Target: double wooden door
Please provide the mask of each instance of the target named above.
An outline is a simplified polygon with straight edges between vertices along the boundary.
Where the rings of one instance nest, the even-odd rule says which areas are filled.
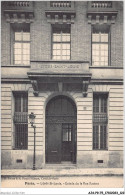
[[[76,161],[76,113],[74,109],[68,110],[68,113],[67,112],[67,107],[65,108],[66,110],[64,111],[65,103],[67,104],[65,105],[71,104],[71,106],[73,106],[71,100],[69,102],[69,98],[68,100],[67,97],[65,102],[65,97],[59,96],[59,97],[50,102],[48,106],[47,105],[46,116],[46,163],[60,163],[65,161],[69,161],[75,163]],[[57,115],[54,104],[57,106],[58,103],[58,108],[60,111]],[[63,106],[64,106],[63,109],[61,109],[59,108]],[[69,111],[70,112],[72,113],[69,114]],[[61,98],[61,101],[57,101],[60,100]],[[49,109],[52,108],[52,110]]]

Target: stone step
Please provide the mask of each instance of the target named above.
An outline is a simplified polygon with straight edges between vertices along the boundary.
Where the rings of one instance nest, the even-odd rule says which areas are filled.
[[[44,168],[47,169],[67,169],[76,168],[76,164],[74,164],[70,162],[62,162],[59,164],[46,164]]]

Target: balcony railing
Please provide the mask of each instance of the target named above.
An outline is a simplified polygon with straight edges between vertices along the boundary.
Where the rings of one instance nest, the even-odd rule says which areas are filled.
[[[15,112],[14,114],[13,121],[14,119],[14,123],[19,123],[17,124],[22,123],[28,123],[28,113],[26,112]]]
[[[96,123],[107,123],[108,122],[108,118],[106,113],[94,113],[93,116],[93,122]]]
[[[31,1],[4,1],[2,4],[4,8],[4,10],[6,10],[11,11],[12,9],[12,11],[15,10],[31,11],[33,10],[33,2]]]
[[[19,7],[17,6],[22,7],[29,7],[30,5],[30,1],[12,1],[8,2],[4,2],[6,5],[12,7],[10,6],[15,7]]]
[[[95,23],[99,23],[101,20],[101,22],[106,24],[108,22],[114,24],[115,22],[115,20],[117,16],[118,10],[117,12],[116,2],[114,1],[88,1],[88,9],[87,11],[88,23],[92,23],[92,21]]]
[[[71,24],[71,23],[73,24],[74,23],[75,15],[76,15],[74,7],[74,1],[47,1],[47,9],[45,11],[47,19],[47,22],[52,24],[53,23],[63,23],[61,24],[66,23]]]
[[[91,7],[94,8],[112,8],[112,2],[110,1],[92,1],[91,3]]]
[[[63,8],[62,7],[64,8],[66,7],[70,8],[71,6],[71,1],[51,1],[50,3],[50,7],[54,7],[52,8],[56,7],[61,8],[59,7]]]
[[[100,13],[104,13],[102,12],[106,13],[107,12],[108,13],[116,11],[117,7],[116,9],[115,4],[116,6],[115,1],[88,1],[88,13],[98,13],[96,12]]]
[[[47,1],[47,10],[50,11],[74,11],[74,1]]]
[[[3,3],[2,1],[1,7],[2,5],[2,10],[4,10],[5,18],[6,16],[6,21],[11,23],[20,22],[24,22],[28,23],[33,22],[34,16],[34,9],[33,2],[31,1],[4,1]]]

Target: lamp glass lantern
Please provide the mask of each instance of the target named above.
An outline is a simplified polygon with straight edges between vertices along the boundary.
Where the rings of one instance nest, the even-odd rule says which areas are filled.
[[[35,116],[33,112],[32,111],[30,115],[29,113],[29,120],[32,127],[35,122],[35,120],[36,114]]]

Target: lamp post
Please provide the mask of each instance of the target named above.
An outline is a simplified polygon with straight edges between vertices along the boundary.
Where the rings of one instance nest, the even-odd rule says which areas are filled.
[[[29,120],[32,128],[33,126],[34,130],[34,147],[33,160],[33,170],[37,169],[35,167],[35,142],[36,130],[36,126],[34,125],[35,121],[36,114],[35,116],[33,112],[32,111],[30,115],[29,113]]]

